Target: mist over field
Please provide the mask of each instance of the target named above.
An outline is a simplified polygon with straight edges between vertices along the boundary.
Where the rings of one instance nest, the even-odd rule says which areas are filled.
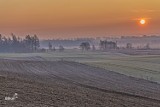
[[[48,48],[48,43],[51,42],[53,46],[58,47],[60,45],[62,45],[69,49],[78,48],[79,48],[79,44],[86,41],[93,45],[95,45],[98,49],[99,43],[100,40],[105,40],[117,42],[117,44],[119,47],[123,47],[125,48],[127,43],[131,43],[134,48],[142,48],[146,46],[146,44],[149,44],[152,49],[160,49],[160,45],[159,40],[160,42],[160,37],[158,36],[140,36],[142,37],[134,36],[129,37],[127,36],[123,36],[119,37],[114,37],[116,38],[110,37],[105,37],[89,38],[82,38],[66,39],[59,39],[41,40],[40,43],[41,47],[46,48]]]

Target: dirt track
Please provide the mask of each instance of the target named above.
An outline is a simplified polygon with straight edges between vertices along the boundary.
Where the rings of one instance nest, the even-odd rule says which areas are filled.
[[[76,106],[84,107],[82,106],[95,107],[107,107],[105,106],[114,107],[160,107],[160,85],[152,82],[147,81],[125,76],[120,74],[93,67],[87,65],[74,62],[62,61],[57,61],[53,62],[47,61],[34,61],[12,60],[0,59],[0,94],[1,105],[10,107],[12,105],[15,107],[19,106],[34,107],[41,107],[39,106],[46,107],[52,107],[57,106],[61,107],[72,106],[78,107]],[[14,101],[5,101],[4,98],[6,96],[12,96],[16,91],[19,95],[19,98]]]

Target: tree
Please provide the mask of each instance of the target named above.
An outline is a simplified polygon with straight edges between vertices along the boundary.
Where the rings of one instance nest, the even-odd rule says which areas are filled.
[[[117,49],[117,42],[110,41],[104,40],[105,41],[100,41],[99,47],[100,45],[100,50],[114,49]]]
[[[25,40],[25,46],[27,49],[27,51],[32,51],[33,50],[32,39],[30,35],[28,35],[26,36],[24,42]]]
[[[61,52],[64,51],[64,48],[61,44],[59,47],[59,51]]]
[[[95,51],[96,50],[95,45],[92,45],[92,51]]]
[[[53,51],[56,51],[56,49],[57,48],[53,47]]]
[[[37,50],[39,47],[39,40],[37,36],[36,35],[32,36],[28,35],[24,38],[26,39],[23,39],[17,36],[12,33],[11,35],[11,39],[10,37],[6,38],[4,35],[3,37],[0,33],[0,52],[33,52],[33,50]]]
[[[0,33],[0,45],[2,42],[2,35]]]
[[[148,42],[145,47],[145,49],[150,49],[150,44]]]
[[[17,37],[12,33],[11,35],[12,37],[12,46],[15,48],[13,48],[15,52],[18,51],[19,46],[19,42]],[[7,41],[8,41],[8,40],[7,39]]]
[[[51,50],[52,50],[52,45],[49,41],[48,45],[48,49]]]
[[[80,48],[83,50],[81,51],[88,51],[90,49],[90,45],[89,42],[83,42],[80,44]]]
[[[36,52],[37,50],[40,46],[39,39],[37,36],[38,35],[34,35],[32,38],[33,43],[33,47]]]
[[[126,46],[127,49],[132,49],[132,44],[131,43],[127,43]]]

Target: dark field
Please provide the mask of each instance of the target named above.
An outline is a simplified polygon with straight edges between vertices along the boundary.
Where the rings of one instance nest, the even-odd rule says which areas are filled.
[[[26,61],[22,60],[6,60],[2,59],[4,60],[0,60],[0,102],[0,106],[5,107],[79,107],[139,107],[160,107],[160,85],[156,83],[151,82],[141,79],[137,79],[132,77],[128,77],[124,75],[112,72],[99,68],[93,67],[83,64],[74,62],[66,61],[34,61],[30,60]],[[3,99],[7,96],[11,96],[15,93],[18,93],[18,98],[14,101],[6,101]]]

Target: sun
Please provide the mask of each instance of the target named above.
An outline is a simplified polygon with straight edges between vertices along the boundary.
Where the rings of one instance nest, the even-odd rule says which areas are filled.
[[[146,20],[145,19],[141,19],[140,22],[140,24],[144,25],[146,22]]]

